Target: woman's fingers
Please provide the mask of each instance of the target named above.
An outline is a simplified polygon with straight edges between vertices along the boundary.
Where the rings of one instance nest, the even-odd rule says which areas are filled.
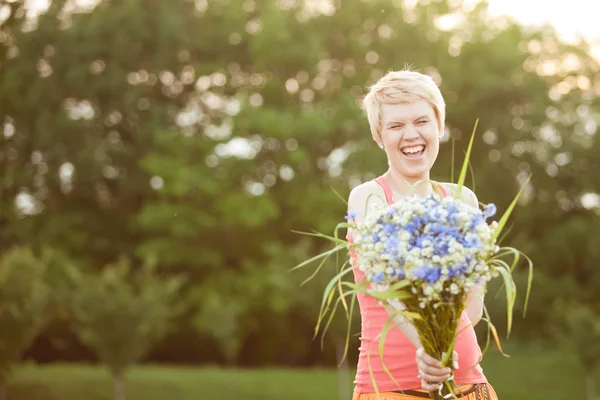
[[[446,367],[442,367],[442,365],[440,361],[430,356],[421,348],[417,351],[416,362],[419,368],[423,370],[427,369],[427,371],[431,374],[437,375],[450,374],[451,372],[450,368]]]
[[[440,384],[438,383],[432,384],[434,383],[430,383],[422,379],[421,383],[422,389],[429,391],[435,391],[439,390],[440,386]]]
[[[421,362],[427,365],[429,365],[435,367],[441,368],[442,365],[440,361],[432,357],[425,352],[423,348],[419,348],[417,351],[417,362]]]
[[[419,370],[420,375],[424,378],[431,378],[428,380],[432,381],[439,382],[443,381],[448,378],[451,372],[450,368],[439,368],[428,365],[421,363],[417,363]]]
[[[419,371],[419,376],[422,381],[422,388],[429,391],[438,390],[441,383],[445,382],[450,377],[451,369],[447,367],[442,368],[440,361],[426,354],[424,350],[421,347],[417,352],[416,360]]]

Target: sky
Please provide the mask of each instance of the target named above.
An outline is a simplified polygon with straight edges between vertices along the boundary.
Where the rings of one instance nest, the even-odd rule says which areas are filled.
[[[493,15],[502,15],[511,16],[523,24],[540,24],[548,21],[557,31],[565,41],[575,40],[579,34],[590,41],[600,42],[600,25],[597,20],[600,12],[600,0],[570,0],[566,1],[544,0],[489,0],[489,13]]]

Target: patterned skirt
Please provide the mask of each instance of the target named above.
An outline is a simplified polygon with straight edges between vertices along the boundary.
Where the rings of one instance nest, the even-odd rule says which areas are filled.
[[[426,398],[430,398],[428,392],[423,390],[403,390],[405,391],[391,392],[383,392],[379,393],[379,397],[376,393],[354,393],[353,400],[406,400],[410,399],[414,400]],[[455,393],[457,398],[465,400],[499,400],[491,384],[487,384],[465,385],[461,385]]]

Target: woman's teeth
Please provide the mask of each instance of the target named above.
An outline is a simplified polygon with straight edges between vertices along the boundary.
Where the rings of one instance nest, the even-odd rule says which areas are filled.
[[[421,145],[417,146],[416,146],[404,148],[401,150],[403,153],[408,155],[411,154],[415,154],[419,153],[423,151],[425,147]]]

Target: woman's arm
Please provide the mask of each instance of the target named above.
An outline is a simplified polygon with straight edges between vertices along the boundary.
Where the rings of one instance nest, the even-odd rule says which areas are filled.
[[[485,292],[485,288],[480,285],[476,285],[472,287],[467,296],[466,306],[466,310],[468,317],[474,327],[478,322],[479,322],[483,315],[483,305]]]
[[[474,285],[469,292],[467,296],[466,307],[467,315],[473,326],[474,326],[481,320],[483,313],[483,307],[485,292],[485,287],[481,285]],[[479,208],[479,203],[475,194],[469,188],[463,187],[464,195],[464,199],[466,202],[474,207]]]
[[[468,317],[474,327],[479,321],[480,321],[483,315],[483,304],[485,292],[485,287],[481,285],[474,285],[467,295],[465,310],[466,310]],[[479,208],[479,202],[474,192],[463,185],[461,196],[462,201],[474,207]],[[447,183],[443,185],[449,190],[449,194],[454,195],[457,190],[457,184],[449,184]]]

